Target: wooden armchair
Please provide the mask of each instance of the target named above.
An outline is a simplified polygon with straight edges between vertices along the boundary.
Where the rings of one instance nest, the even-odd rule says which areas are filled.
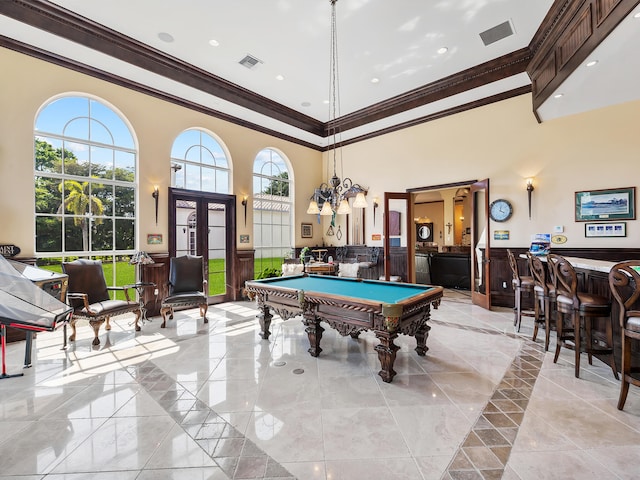
[[[101,344],[98,335],[101,324],[106,322],[105,330],[111,330],[110,321],[111,317],[132,312],[135,312],[135,330],[140,331],[139,321],[141,314],[139,302],[129,300],[128,287],[107,287],[101,261],[93,260],[79,259],[71,262],[64,262],[62,266],[64,273],[68,275],[67,303],[73,308],[70,322],[72,330],[69,340],[75,342],[76,334],[76,323],[78,319],[87,319],[94,330],[95,337],[92,343],[94,346]],[[109,295],[109,291],[120,291],[124,292],[126,300],[112,300]]]
[[[174,312],[174,308],[179,307],[200,306],[200,315],[203,317],[204,323],[209,323],[206,315],[208,308],[208,290],[207,281],[204,276],[204,262],[202,256],[185,255],[180,257],[175,257],[170,259],[170,267],[168,287],[169,287],[169,295],[162,302],[160,313],[164,319],[161,328],[166,328],[167,313],[169,313],[169,319],[173,319]]]

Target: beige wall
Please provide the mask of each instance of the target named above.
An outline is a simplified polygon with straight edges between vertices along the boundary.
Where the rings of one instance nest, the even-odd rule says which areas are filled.
[[[308,221],[306,202],[315,185],[321,182],[321,154],[313,150],[214,118],[102,81],[7,50],[0,48],[0,62],[3,72],[0,78],[0,207],[1,217],[0,244],[16,244],[25,256],[34,254],[33,134],[34,122],[39,109],[56,96],[71,93],[89,94],[110,105],[122,114],[131,127],[139,149],[139,239],[146,239],[147,233],[163,233],[164,245],[140,245],[150,252],[167,250],[167,189],[170,184],[170,155],[172,142],[179,133],[188,128],[197,127],[208,129],[222,140],[230,153],[233,170],[232,194],[237,195],[237,235],[249,234],[253,243],[251,200],[247,214],[247,226],[244,225],[244,210],[240,203],[243,194],[252,194],[252,167],[255,156],[262,149],[268,147],[278,149],[291,163],[293,168],[294,198],[303,198],[296,205],[295,243],[314,245],[322,242],[321,231],[314,228],[314,238],[301,240],[299,223]],[[154,201],[151,195],[155,184],[160,185],[159,218],[156,227]],[[238,245],[239,248],[253,248],[251,243]]]
[[[407,189],[477,179],[490,178],[490,201],[500,198],[507,198],[514,205],[514,216],[505,223],[491,222],[491,238],[494,230],[510,230],[510,240],[491,240],[492,247],[524,247],[529,245],[531,233],[551,233],[554,226],[563,226],[568,247],[590,247],[625,248],[638,247],[640,236],[639,221],[627,221],[627,238],[584,238],[584,223],[574,221],[574,191],[637,186],[640,178],[640,137],[637,127],[640,123],[640,101],[538,124],[532,112],[531,95],[522,96],[348,146],[344,150],[344,174],[370,189],[368,198],[383,197],[384,191],[401,192]],[[382,233],[381,211],[378,209],[375,229],[372,224],[373,208],[369,207],[366,213],[366,244],[383,245],[371,240],[371,234]],[[529,176],[535,177],[532,205],[532,219],[528,219],[526,181]]]
[[[382,200],[373,226],[372,198],[382,199],[385,191],[401,192],[411,188],[476,179],[490,178],[491,199],[506,198],[514,205],[514,216],[507,223],[491,225],[491,230],[510,230],[510,240],[492,241],[492,247],[527,247],[532,233],[550,232],[555,225],[563,226],[570,247],[637,247],[640,236],[638,221],[627,221],[627,238],[584,238],[584,223],[574,222],[574,191],[636,186],[640,177],[639,150],[640,101],[539,124],[533,115],[530,94],[519,97],[345,147],[343,153],[344,164],[338,172],[369,188],[365,238],[368,245],[382,245],[377,241],[371,241],[371,234],[382,233]],[[326,156],[312,150],[195,112],[4,49],[0,49],[3,73],[0,77],[0,206],[2,225],[0,243],[18,244],[25,255],[33,254],[34,237],[33,204],[33,123],[39,108],[55,96],[71,92],[91,94],[113,106],[129,121],[138,142],[140,167],[140,239],[148,233],[161,233],[167,238],[167,190],[170,180],[169,155],[173,139],[186,128],[203,127],[215,133],[229,150],[233,167],[233,193],[238,195],[238,234],[252,234],[252,213],[249,207],[246,229],[239,197],[251,191],[252,162],[258,151],[266,147],[276,148],[292,162],[295,187],[295,245],[337,244],[335,237],[321,237],[328,229],[327,219],[319,228],[314,217],[305,213],[312,190],[327,176]],[[535,176],[532,219],[528,220],[525,178]],[[155,183],[161,186],[159,226],[155,226],[151,192]],[[300,239],[300,222],[314,222],[314,239]],[[166,251],[166,245],[148,246],[148,251]]]

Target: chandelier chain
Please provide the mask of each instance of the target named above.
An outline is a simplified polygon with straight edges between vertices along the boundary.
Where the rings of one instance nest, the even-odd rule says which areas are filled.
[[[348,198],[357,197],[353,207],[362,208],[366,207],[366,190],[343,175],[342,150],[339,146],[341,142],[341,133],[336,120],[340,115],[340,101],[337,26],[336,4],[338,0],[329,0],[331,7],[330,58],[329,101],[329,116],[327,137],[329,141],[333,163],[333,174],[327,183],[322,183],[314,192],[310,200],[310,204],[307,213],[311,214],[330,215],[352,213],[348,202]],[[339,159],[341,164],[341,176],[337,176],[337,165]],[[323,205],[322,211],[319,210],[318,202]],[[327,161],[327,174],[329,174],[329,161]]]

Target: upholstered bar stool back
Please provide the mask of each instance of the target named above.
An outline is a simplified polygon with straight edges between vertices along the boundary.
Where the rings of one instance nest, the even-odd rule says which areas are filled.
[[[533,336],[535,342],[540,324],[545,330],[545,351],[548,351],[550,340],[550,335],[552,314],[556,304],[556,293],[555,288],[548,278],[547,270],[540,258],[528,252],[529,269],[534,281],[535,306],[535,324]],[[550,264],[549,269],[552,268]]]
[[[588,353],[589,364],[592,364],[592,357],[593,353],[609,356],[611,368],[616,379],[619,379],[613,353],[613,339],[611,319],[611,304],[607,298],[597,295],[578,291],[578,284],[576,272],[570,262],[563,257],[549,253],[548,258],[554,262],[555,268],[556,307],[558,312],[556,325],[558,338],[554,360],[554,364],[557,360],[562,346],[575,350],[575,377],[579,377],[581,349]],[[606,317],[604,338],[594,335],[593,324],[593,318]],[[581,345],[582,330],[584,330],[585,344]],[[566,342],[572,340],[572,345]]]
[[[512,286],[514,290],[514,326],[517,326],[517,331],[520,332],[521,320],[522,316],[535,317],[535,310],[524,310],[522,308],[522,292],[530,292],[533,296],[534,288],[534,281],[532,277],[520,275],[516,258],[515,257],[511,250],[507,249],[507,254],[509,263],[512,273]],[[534,341],[535,339],[535,332],[534,334]]]
[[[622,410],[625,404],[630,384],[640,386],[640,377],[632,377],[632,373],[638,373],[639,368],[632,368],[631,361],[631,341],[640,342],[640,259],[618,263],[611,268],[609,275],[609,284],[612,294],[619,306],[619,319],[622,335],[622,364],[621,368],[622,376],[620,393],[617,408]]]

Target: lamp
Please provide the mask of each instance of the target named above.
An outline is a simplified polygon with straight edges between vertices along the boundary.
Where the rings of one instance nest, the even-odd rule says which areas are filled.
[[[358,184],[354,184],[350,178],[339,179],[336,169],[338,150],[339,150],[337,138],[339,134],[336,119],[339,114],[339,100],[337,39],[336,16],[336,6],[337,0],[329,0],[331,4],[331,39],[330,62],[330,103],[329,136],[332,142],[333,168],[333,174],[328,184],[323,182],[314,192],[310,199],[309,206],[307,210],[308,214],[319,214],[323,216],[338,214],[348,214],[352,212],[347,198],[356,197],[353,207],[358,208],[367,208],[366,190]],[[318,205],[322,203],[322,210]]]
[[[155,200],[155,216],[156,226],[158,223],[158,205],[159,193],[159,189],[158,185],[154,185],[154,190],[152,194],[152,196]]]
[[[527,188],[528,196],[528,207],[529,219],[531,219],[531,200],[532,192],[534,189],[533,182],[533,178],[528,178],[526,181],[527,185],[526,190]]]
[[[247,209],[248,197],[247,195],[243,195],[243,198],[241,202],[244,208],[244,222],[246,228],[247,220]]]
[[[129,264],[138,266],[138,278],[140,282],[142,280],[141,269],[141,265],[151,264],[155,263],[151,256],[145,251],[136,251],[132,256],[129,262]]]

